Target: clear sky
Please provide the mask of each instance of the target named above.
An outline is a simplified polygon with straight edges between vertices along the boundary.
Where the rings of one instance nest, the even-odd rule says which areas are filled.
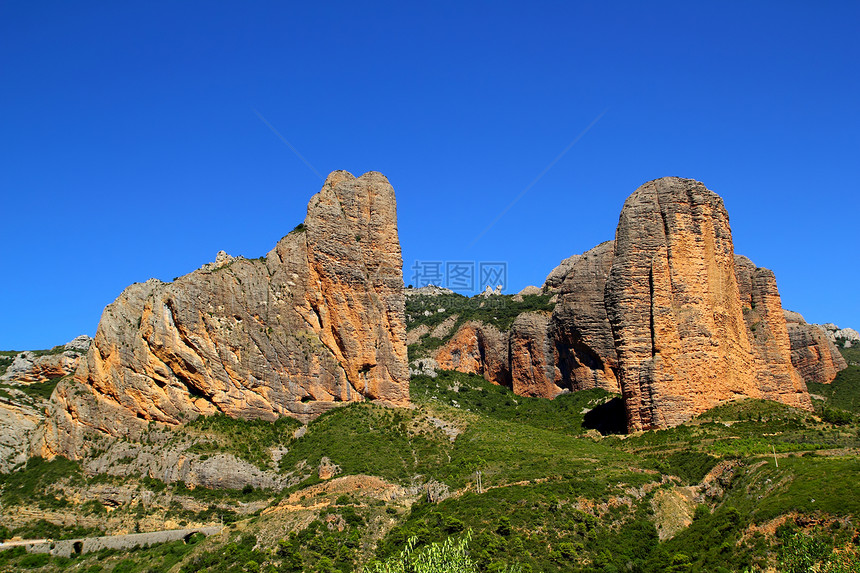
[[[736,251],[775,271],[785,307],[802,312],[809,321],[860,327],[857,217],[860,174],[860,2],[387,2],[87,2],[0,1],[0,245],[0,349],[46,348],[95,331],[102,310],[129,284],[155,277],[168,281],[213,260],[217,251],[259,257],[304,218],[308,199],[322,185],[317,173],[383,171],[396,189],[406,283],[411,283],[414,262],[506,262],[509,293],[542,281],[559,260],[612,238],[624,199],[646,180],[672,175],[698,179],[723,197],[730,215]],[[304,162],[261,120],[261,116],[305,158]]]

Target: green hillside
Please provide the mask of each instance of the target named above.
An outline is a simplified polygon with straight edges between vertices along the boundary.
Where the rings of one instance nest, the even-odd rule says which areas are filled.
[[[177,434],[196,438],[196,453],[228,452],[258,465],[297,475],[297,484],[282,491],[188,489],[181,483],[165,484],[147,476],[86,476],[78,462],[33,460],[24,467],[0,478],[0,505],[5,513],[16,508],[40,508],[46,517],[21,526],[0,528],[1,535],[71,537],[99,532],[99,527],[56,522],[60,515],[80,515],[83,525],[102,515],[152,526],[172,518],[183,524],[227,523],[222,535],[125,552],[106,551],[69,558],[37,556],[14,550],[0,552],[0,569],[7,571],[356,571],[368,563],[396,563],[411,538],[419,551],[450,538],[469,539],[466,559],[479,571],[578,571],[582,572],[759,571],[770,565],[793,571],[791,563],[831,559],[833,546],[853,551],[860,505],[856,491],[860,483],[860,427],[854,414],[830,422],[824,411],[857,411],[852,400],[860,389],[857,375],[846,370],[823,395],[817,415],[770,402],[747,400],[720,406],[677,428],[629,435],[617,434],[618,399],[598,390],[561,395],[553,401],[517,396],[476,376],[450,372],[412,379],[413,409],[391,409],[367,403],[355,404],[324,414],[297,435],[295,421],[245,423],[225,418],[197,419]],[[136,500],[109,506],[94,492],[129,484],[148,505]],[[341,471],[334,479],[321,479],[316,470],[325,457]],[[267,452],[275,444],[287,449],[275,466]]]

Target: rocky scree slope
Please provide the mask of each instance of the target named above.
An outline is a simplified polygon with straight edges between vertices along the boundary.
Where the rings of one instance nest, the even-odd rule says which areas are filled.
[[[167,284],[154,279],[130,286],[104,311],[92,346],[72,381],[60,382],[53,396],[47,423],[34,448],[34,454],[79,457],[86,448],[88,432],[137,439],[151,421],[173,425],[196,416],[223,413],[231,417],[272,420],[285,415],[306,421],[337,405],[368,399],[388,404],[407,405],[409,400],[401,252],[398,236],[394,190],[383,175],[372,171],[357,178],[341,170],[329,175],[320,192],[311,198],[304,223],[282,239],[263,259],[251,260],[219,254],[219,260]]]

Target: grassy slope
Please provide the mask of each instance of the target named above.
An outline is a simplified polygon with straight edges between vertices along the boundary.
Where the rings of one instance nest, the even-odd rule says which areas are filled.
[[[823,518],[860,516],[860,502],[854,494],[860,480],[860,464],[856,455],[860,433],[856,419],[838,426],[822,422],[811,414],[768,402],[749,400],[719,407],[681,427],[629,436],[586,437],[583,426],[587,411],[613,398],[600,390],[564,395],[552,401],[519,397],[476,376],[445,372],[435,379],[420,377],[412,381],[413,409],[389,409],[366,403],[333,410],[311,423],[302,437],[294,438],[294,423],[248,425],[227,419],[209,419],[190,424],[185,430],[200,437],[212,451],[224,449],[257,461],[267,447],[278,444],[290,448],[281,461],[281,469],[306,471],[305,487],[320,481],[313,470],[324,455],[348,474],[372,474],[406,486],[432,479],[446,484],[454,495],[440,503],[419,502],[409,510],[403,504],[358,497],[334,501],[326,508],[300,512],[301,520],[277,522],[273,514],[241,520],[227,538],[203,540],[190,550],[178,547],[156,554],[157,548],[124,555],[78,557],[81,569],[97,563],[118,571],[166,571],[166,565],[182,561],[186,570],[247,570],[247,561],[270,564],[278,570],[351,570],[373,553],[374,539],[381,539],[376,552],[380,558],[397,552],[411,535],[425,544],[470,529],[474,532],[472,551],[484,571],[508,563],[519,563],[534,571],[734,571],[772,558],[773,538],[745,535],[751,524],[761,524],[790,511]],[[698,482],[719,460],[737,460],[739,468],[719,482],[725,494],[707,498],[690,527],[668,542],[657,543],[650,501],[655,491]],[[60,461],[31,467],[3,478],[2,502],[51,506],[73,503],[52,487],[56,471],[69,473],[63,480],[95,481]],[[203,508],[223,499],[263,499],[275,505],[290,493],[190,491],[151,480],[140,480],[140,488],[196,497]],[[0,558],[0,568],[19,570],[26,555]],[[857,392],[860,382],[847,377],[834,396]],[[278,533],[258,547],[250,538],[267,527]],[[461,432],[453,443],[438,425],[442,423]],[[46,564],[42,570],[58,570],[70,564],[57,559]],[[131,514],[147,510],[131,504],[114,510]],[[187,519],[213,520],[217,510],[205,515],[189,513]],[[476,492],[476,471],[481,470],[484,493]],[[309,507],[323,498],[308,496]],[[779,453],[779,468],[774,464],[773,451]]]
[[[860,414],[860,366],[852,365],[846,369],[838,373],[832,384],[818,384],[812,383],[808,384],[809,391],[814,394],[825,397],[830,406]]]

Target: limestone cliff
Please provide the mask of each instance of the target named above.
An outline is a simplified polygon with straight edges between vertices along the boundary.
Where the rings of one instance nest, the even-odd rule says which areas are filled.
[[[197,415],[221,412],[233,417],[270,419],[290,415],[305,421],[341,403],[370,399],[396,405],[408,404],[408,370],[406,354],[402,260],[398,236],[394,190],[382,174],[371,172],[357,178],[340,170],[329,175],[320,192],[311,198],[304,223],[282,239],[264,258],[251,260],[220,255],[217,261],[167,284],[153,279],[129,287],[104,312],[93,344],[72,383],[61,383],[55,393],[51,420],[41,444],[42,452],[73,455],[82,447],[86,431],[134,437],[151,421],[174,425]]]
[[[745,320],[735,268],[734,251],[728,217],[721,198],[697,181],[665,177],[645,184],[628,198],[622,210],[616,234],[614,258],[606,288],[606,310],[612,327],[619,364],[619,376],[628,416],[628,429],[635,430],[675,426],[723,401],[743,396],[775,398],[794,406],[812,409],[803,383],[794,376],[779,354],[787,345],[784,340],[753,345]],[[781,335],[774,315],[779,296],[762,277],[766,309],[763,313],[776,337]],[[766,365],[773,370],[768,375],[759,371]]]
[[[834,344],[828,337],[826,331],[817,325],[807,324],[802,315],[791,311],[784,311],[790,342],[792,363],[805,381],[810,382],[827,384],[831,383],[839,371],[848,367],[844,358]]]

